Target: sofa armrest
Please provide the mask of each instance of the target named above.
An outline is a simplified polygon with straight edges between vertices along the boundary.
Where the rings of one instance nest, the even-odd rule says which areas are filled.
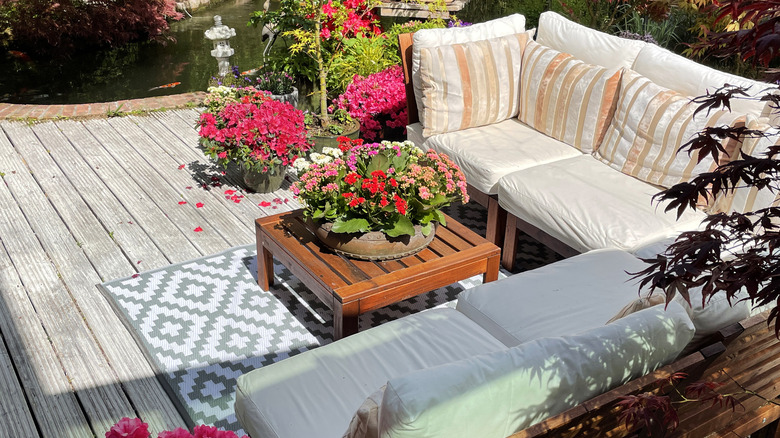
[[[407,106],[408,124],[410,125],[419,121],[419,116],[414,92],[414,88],[412,78],[412,65],[413,33],[404,33],[398,35],[399,41],[400,57],[401,57],[404,76],[404,83],[406,95]]]

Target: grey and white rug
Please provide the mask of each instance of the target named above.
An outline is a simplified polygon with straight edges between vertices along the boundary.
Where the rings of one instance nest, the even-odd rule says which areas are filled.
[[[275,263],[275,286],[266,293],[256,283],[256,250],[253,243],[206,257],[173,265],[102,284],[100,288],[143,348],[172,397],[195,424],[207,424],[242,433],[233,410],[235,380],[242,374],[332,341],[332,313],[280,263]],[[481,275],[360,316],[360,331],[402,316],[429,308],[452,305],[460,292],[481,283]],[[540,244],[530,241],[521,243],[525,266],[541,265],[553,260],[554,256]],[[476,207],[452,207],[449,213],[484,234],[484,211]]]

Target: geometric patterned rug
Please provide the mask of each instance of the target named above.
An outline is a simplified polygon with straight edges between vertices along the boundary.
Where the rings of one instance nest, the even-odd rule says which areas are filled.
[[[332,313],[282,265],[274,262],[275,285],[266,293],[256,283],[256,249],[253,243],[208,256],[104,283],[100,288],[143,350],[174,401],[193,424],[208,424],[243,434],[234,414],[234,389],[237,376],[332,341]],[[360,316],[360,331],[421,310],[452,305],[460,292],[481,283],[481,275]],[[451,207],[447,213],[480,232],[484,222],[484,210],[473,204]],[[522,253],[531,258],[530,265],[543,265],[557,258],[539,243],[521,242]],[[502,270],[500,277],[510,274]]]

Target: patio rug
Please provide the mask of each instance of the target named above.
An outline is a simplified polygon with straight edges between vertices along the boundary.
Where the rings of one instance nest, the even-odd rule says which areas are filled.
[[[138,274],[132,277],[106,282],[99,286],[142,348],[179,410],[195,424],[207,424],[242,433],[234,413],[234,390],[237,376],[332,341],[332,313],[280,263],[275,263],[275,285],[270,292],[263,292],[256,283],[256,249],[253,243],[205,257]],[[481,283],[481,275],[466,280],[363,315],[360,319],[360,331],[423,309],[454,305],[457,294]],[[479,226],[484,223],[484,210],[469,205],[450,208],[449,214],[480,232]],[[528,264],[538,266],[554,260],[555,256],[538,243],[529,240],[520,244]],[[507,276],[503,270],[499,277]]]

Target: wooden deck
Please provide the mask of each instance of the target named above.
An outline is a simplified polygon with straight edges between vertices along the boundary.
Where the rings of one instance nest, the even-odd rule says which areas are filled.
[[[134,341],[96,287],[98,283],[254,242],[254,219],[298,207],[288,190],[266,195],[244,193],[239,203],[226,199],[225,190],[237,188],[233,174],[222,176],[197,148],[196,110],[187,109],[108,119],[50,121],[31,125],[0,120],[0,222],[0,437],[99,437],[122,416],[139,417],[150,423],[151,434],[185,425]],[[273,198],[291,198],[287,204],[274,204]],[[219,177],[222,185],[216,188],[212,177]],[[277,208],[258,206],[268,200]]]

